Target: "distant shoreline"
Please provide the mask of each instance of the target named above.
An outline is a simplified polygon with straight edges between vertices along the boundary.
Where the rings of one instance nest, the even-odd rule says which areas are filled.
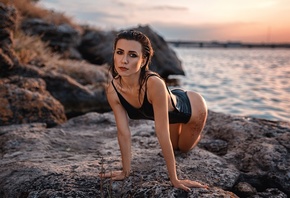
[[[167,43],[168,43],[175,46],[176,47],[186,47],[205,48],[290,48],[290,43],[252,43],[232,42],[226,42],[208,41],[209,42],[203,41],[167,41]]]

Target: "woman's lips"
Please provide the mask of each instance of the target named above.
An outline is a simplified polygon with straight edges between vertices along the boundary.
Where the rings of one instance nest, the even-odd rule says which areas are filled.
[[[118,68],[122,71],[127,71],[129,69],[125,67],[120,67]]]

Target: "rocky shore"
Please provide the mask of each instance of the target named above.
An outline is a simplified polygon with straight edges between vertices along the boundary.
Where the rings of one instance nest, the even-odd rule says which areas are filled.
[[[0,197],[6,198],[59,197],[209,197],[279,197],[284,198],[290,196],[290,123],[227,115],[209,110],[209,114],[201,142],[190,152],[186,154],[176,152],[177,169],[179,178],[191,178],[210,185],[209,189],[193,189],[188,193],[172,187],[169,181],[165,164],[155,133],[153,121],[130,121],[133,145],[132,151],[133,158],[131,175],[124,181],[113,181],[99,178],[98,173],[121,168],[120,154],[116,136],[116,128],[114,118],[106,99],[105,92],[106,84],[110,79],[107,68],[111,61],[112,45],[115,31],[106,32],[65,21],[57,23],[32,13],[27,14],[14,0],[15,6],[0,0],[0,159]],[[152,41],[155,52],[151,68],[165,78],[171,75],[184,75],[181,63],[164,39],[148,26],[134,27],[147,34]],[[56,13],[52,12],[48,14],[52,18]]]

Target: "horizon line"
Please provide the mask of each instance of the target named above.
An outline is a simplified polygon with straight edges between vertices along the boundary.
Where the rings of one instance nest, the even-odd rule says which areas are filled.
[[[241,47],[248,48],[258,48],[256,47],[263,48],[290,48],[290,42],[277,43],[271,42],[252,42],[232,41],[204,41],[176,40],[167,40],[166,42],[174,45],[177,47],[182,47],[180,46],[189,47],[201,47],[199,48],[206,47],[215,47],[232,48],[236,47],[237,48],[243,48]]]

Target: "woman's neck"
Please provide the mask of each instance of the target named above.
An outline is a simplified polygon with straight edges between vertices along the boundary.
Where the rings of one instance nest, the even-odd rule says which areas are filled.
[[[137,77],[138,76],[134,77],[130,76],[131,77],[121,77],[120,80],[120,84],[125,87],[129,89],[133,89],[140,86],[139,83],[139,76]]]

